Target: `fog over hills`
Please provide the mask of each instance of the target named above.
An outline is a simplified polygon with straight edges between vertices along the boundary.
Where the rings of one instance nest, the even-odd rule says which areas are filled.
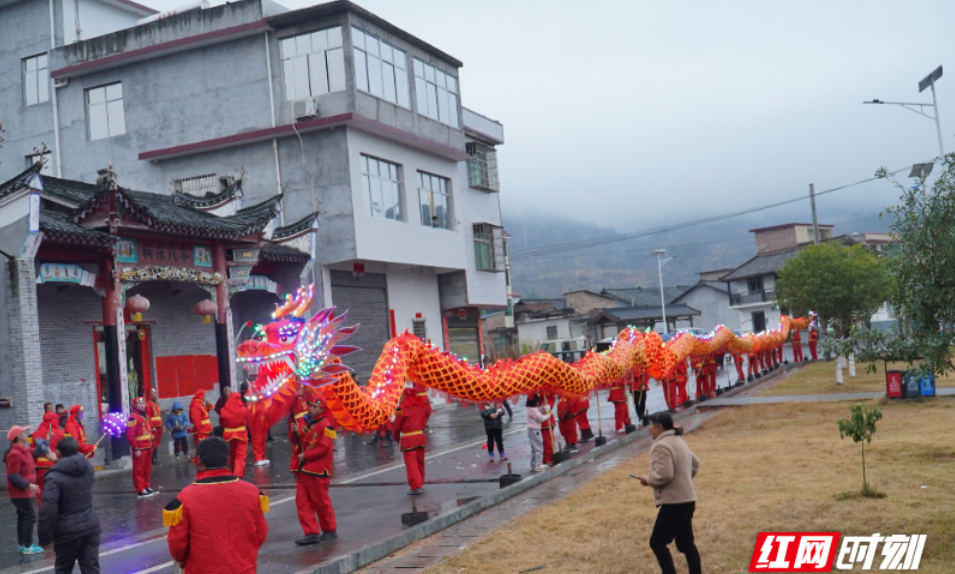
[[[694,227],[592,247],[553,254],[522,256],[519,250],[566,243],[579,240],[604,237],[656,227],[662,223],[647,223],[625,229],[567,218],[563,219],[525,213],[505,214],[505,228],[510,235],[511,271],[515,295],[530,297],[558,296],[565,292],[578,289],[600,290],[604,288],[641,286],[654,287],[658,285],[657,259],[651,254],[653,249],[667,249],[667,257],[675,257],[662,268],[666,285],[696,283],[701,271],[737,267],[756,254],[755,243],[749,229],[792,222],[810,222],[812,218],[801,209],[789,210],[780,208],[767,215],[760,213],[727,219]],[[829,210],[825,219],[820,218],[819,224],[835,224],[834,235],[858,232],[886,232],[888,228],[878,217],[879,207],[845,208],[839,211]]]

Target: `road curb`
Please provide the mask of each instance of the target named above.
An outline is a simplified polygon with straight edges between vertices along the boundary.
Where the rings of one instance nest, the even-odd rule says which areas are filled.
[[[338,558],[330,562],[296,572],[296,574],[348,574],[379,560],[419,540],[435,534],[484,510],[516,496],[629,444],[650,434],[648,428],[641,428],[635,432],[591,450],[587,453],[555,466],[545,472],[538,474],[497,491],[390,538],[370,544],[350,554]],[[695,406],[674,416],[676,421],[697,413]]]

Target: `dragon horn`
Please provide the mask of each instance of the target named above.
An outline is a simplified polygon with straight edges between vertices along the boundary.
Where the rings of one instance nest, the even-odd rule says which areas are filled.
[[[285,302],[280,306],[276,305],[276,309],[272,314],[272,319],[277,319],[286,315],[295,305],[295,301],[291,296],[286,296]]]
[[[311,286],[307,287],[302,287],[300,290],[298,299],[299,305],[292,314],[296,317],[303,317],[305,313],[311,306],[313,299],[313,291]]]

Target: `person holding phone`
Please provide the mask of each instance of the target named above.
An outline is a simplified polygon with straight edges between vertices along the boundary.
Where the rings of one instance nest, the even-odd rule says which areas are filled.
[[[505,412],[503,408],[497,404],[487,403],[480,413],[483,419],[485,429],[487,438],[487,447],[489,462],[494,462],[495,458],[494,451],[494,445],[497,444],[501,462],[508,460],[504,450],[503,441],[503,423],[502,418]]]
[[[677,574],[668,544],[675,539],[677,549],[685,555],[688,564],[689,574],[701,574],[701,558],[694,541],[692,522],[697,496],[692,482],[698,471],[700,462],[680,436],[683,430],[674,428],[673,419],[668,412],[657,412],[649,417],[650,431],[654,443],[650,450],[651,470],[647,476],[632,476],[644,485],[653,487],[654,501],[659,510],[649,544],[657,559],[663,574]]]

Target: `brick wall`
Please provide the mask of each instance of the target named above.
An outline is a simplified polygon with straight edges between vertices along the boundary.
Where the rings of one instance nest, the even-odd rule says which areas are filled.
[[[8,388],[13,402],[12,412],[3,409],[4,429],[13,424],[36,424],[42,416],[43,394],[43,380],[41,372],[40,337],[37,316],[37,302],[34,264],[32,260],[17,259],[7,263],[3,274],[6,321],[4,353],[8,353],[9,384]]]
[[[758,253],[765,253],[797,246],[795,227],[783,227],[754,233]]]

